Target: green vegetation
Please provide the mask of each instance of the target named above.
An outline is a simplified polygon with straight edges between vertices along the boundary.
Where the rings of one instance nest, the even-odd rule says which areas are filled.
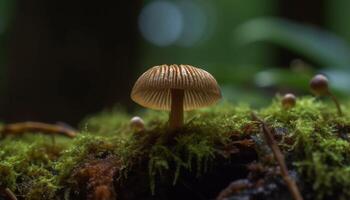
[[[229,157],[223,156],[223,148],[234,141],[238,141],[260,133],[258,125],[252,121],[250,114],[252,110],[248,105],[233,105],[226,102],[208,109],[204,109],[187,113],[185,126],[176,134],[176,138],[169,138],[167,131],[167,113],[151,111],[140,114],[146,125],[146,130],[139,132],[135,132],[128,126],[131,116],[121,111],[105,112],[89,118],[81,124],[82,130],[79,136],[72,140],[62,137],[56,137],[54,144],[50,137],[34,133],[28,133],[21,137],[8,137],[0,141],[0,187],[11,189],[16,195],[20,195],[28,199],[52,199],[56,196],[64,196],[64,191],[76,183],[76,176],[72,176],[72,172],[86,163],[113,155],[120,163],[118,176],[115,180],[122,184],[128,180],[130,171],[137,170],[134,166],[141,162],[148,162],[148,173],[147,180],[150,191],[156,194],[159,182],[164,174],[171,175],[168,181],[175,186],[184,172],[191,173],[199,177],[211,170],[218,157],[225,157],[229,164]],[[277,132],[283,128],[282,136],[278,140],[290,168],[296,169],[302,182],[312,186],[311,188],[302,188],[302,192],[307,191],[312,198],[323,199],[331,196],[336,199],[350,199],[350,191],[345,188],[350,188],[350,144],[348,138],[348,134],[350,130],[350,110],[344,107],[344,115],[339,117],[334,106],[309,97],[305,97],[297,100],[295,107],[287,110],[283,108],[280,102],[281,98],[277,97],[270,106],[256,112]]]

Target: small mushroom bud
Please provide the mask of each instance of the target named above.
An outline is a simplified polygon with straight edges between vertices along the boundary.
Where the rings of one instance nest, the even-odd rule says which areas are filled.
[[[337,99],[331,92],[329,89],[328,83],[328,79],[324,75],[318,74],[313,77],[310,82],[310,88],[312,92],[313,93],[318,96],[327,96],[331,97],[331,98],[335,104],[338,112],[338,115],[341,116],[342,114],[341,108],[339,103]]]
[[[137,116],[134,116],[130,121],[130,127],[134,130],[138,132],[144,130],[145,128],[144,122],[143,119]]]
[[[328,81],[327,77],[323,76],[325,75],[318,74],[312,78],[310,82],[310,86],[312,93],[313,93],[318,96],[327,95],[328,95],[329,92]]]
[[[286,93],[282,99],[282,106],[287,109],[294,107],[296,103],[296,98],[294,94],[288,93],[287,95]]]

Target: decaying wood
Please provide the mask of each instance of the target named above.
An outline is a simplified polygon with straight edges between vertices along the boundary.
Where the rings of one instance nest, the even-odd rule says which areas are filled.
[[[113,184],[114,178],[118,175],[120,168],[120,162],[117,158],[113,156],[108,157],[103,159],[93,160],[84,164],[73,171],[72,176],[78,185],[73,186],[78,193],[85,194],[85,196],[74,197],[74,198],[92,200],[112,200],[117,198],[116,189]]]
[[[3,137],[10,135],[19,135],[30,132],[39,132],[45,134],[51,134],[49,135],[56,134],[60,134],[68,137],[73,138],[77,135],[77,131],[67,126],[66,126],[59,124],[49,124],[38,122],[21,122],[19,123],[7,124],[0,128],[0,135]]]
[[[294,200],[303,200],[303,198],[295,182],[289,175],[289,173],[287,167],[285,163],[283,154],[277,144],[267,124],[261,119],[253,112],[252,111],[252,115],[253,119],[261,123],[264,135],[265,140],[268,145],[271,149],[276,160],[280,167],[281,175],[293,197]]]

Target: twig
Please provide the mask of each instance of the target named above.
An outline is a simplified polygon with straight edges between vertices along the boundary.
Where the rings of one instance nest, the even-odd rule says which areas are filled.
[[[6,125],[1,128],[0,131],[1,136],[14,135],[19,135],[23,134],[27,132],[40,132],[44,134],[50,134],[48,135],[57,134],[61,134],[68,137],[73,138],[77,135],[77,132],[73,129],[66,126],[52,124],[48,124],[39,122],[22,122],[20,123],[15,123]]]
[[[11,200],[17,200],[17,199],[14,193],[8,188],[6,188],[5,191],[8,196]]]
[[[9,188],[0,188],[0,193],[2,194],[1,196],[4,197],[6,200],[17,200],[17,199],[15,195]],[[3,196],[2,195],[6,195],[4,196]]]
[[[262,125],[265,140],[268,145],[271,149],[274,155],[274,156],[280,167],[282,177],[284,180],[288,188],[292,195],[294,200],[303,200],[303,198],[295,182],[289,175],[287,167],[284,160],[284,157],[275,140],[270,130],[265,122],[261,119],[253,112],[252,111],[252,115],[253,119],[261,123]]]

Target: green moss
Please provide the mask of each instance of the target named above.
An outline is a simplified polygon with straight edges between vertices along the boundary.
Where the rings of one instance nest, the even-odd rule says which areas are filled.
[[[1,160],[0,165],[1,183],[1,187],[8,188],[15,192],[19,195],[23,195],[27,199],[53,199],[57,188],[55,181],[54,172],[52,168],[56,160],[60,155],[60,150],[61,152],[65,145],[57,144],[53,145],[51,139],[51,138],[36,134],[32,135],[30,134],[22,138],[8,138],[0,142],[1,149],[0,154]]]
[[[122,131],[128,126],[128,122],[130,119],[130,115],[129,115],[121,109],[120,108],[116,108],[110,111],[104,111],[96,115],[87,118],[80,124],[80,128],[82,131],[86,131],[91,132],[95,134],[102,135],[112,135],[117,134],[120,130]]]
[[[288,129],[284,137],[289,137],[293,139],[293,144],[289,145],[285,145],[286,151],[293,155],[295,165],[300,173],[305,182],[311,183],[316,199],[323,199],[328,196],[337,199],[348,199],[350,195],[349,191],[341,188],[350,188],[350,173],[349,169],[350,163],[350,142],[343,137],[348,137],[349,131],[346,127],[350,127],[349,116],[349,112],[345,112],[345,116],[341,117],[337,115],[333,105],[325,104],[312,98],[304,98],[299,100],[295,108],[287,111],[283,111],[279,104],[279,98],[277,98],[271,106],[261,111],[267,121],[277,127],[283,127]]]
[[[58,179],[60,183],[69,182],[69,180],[65,180],[69,177],[70,172],[81,162],[93,159],[101,155],[106,152],[113,152],[114,148],[112,143],[108,141],[108,139],[100,136],[96,136],[84,133],[76,138],[72,143],[69,148],[62,152],[62,155],[56,164],[55,167],[59,174]]]
[[[247,105],[241,104],[235,105],[225,102],[211,108],[198,110],[187,113],[185,126],[175,134],[175,137],[169,140],[169,133],[167,129],[168,112],[150,111],[138,113],[144,120],[146,129],[140,132],[134,132],[129,126],[129,120],[133,116],[119,110],[103,113],[87,118],[81,125],[82,132],[75,139],[69,139],[57,136],[54,145],[50,137],[34,133],[26,134],[22,137],[8,137],[0,142],[0,186],[9,188],[17,194],[22,195],[28,199],[54,199],[60,189],[68,187],[75,182],[72,172],[84,163],[111,155],[115,155],[121,162],[119,177],[124,180],[128,179],[128,174],[137,163],[148,162],[149,183],[152,192],[157,193],[157,186],[165,174],[170,176],[169,181],[176,185],[183,172],[192,173],[198,177],[210,170],[214,160],[219,157],[221,148],[234,140],[245,138],[261,133],[251,118],[252,109]],[[346,138],[350,129],[350,109],[343,105],[345,115],[341,117],[337,116],[334,106],[311,97],[300,98],[294,108],[286,110],[281,107],[280,97],[276,97],[270,106],[256,112],[277,132],[281,130],[282,139],[278,141],[289,162],[298,172],[301,179],[308,185],[312,185],[312,196],[318,199],[334,196],[338,199],[350,199],[350,192],[345,188],[350,188],[350,144]]]
[[[2,177],[0,181],[0,186],[6,188],[6,187],[12,189],[12,190],[15,189],[16,181],[17,174],[13,168],[13,164],[7,161],[2,161],[0,164],[0,177]]]

